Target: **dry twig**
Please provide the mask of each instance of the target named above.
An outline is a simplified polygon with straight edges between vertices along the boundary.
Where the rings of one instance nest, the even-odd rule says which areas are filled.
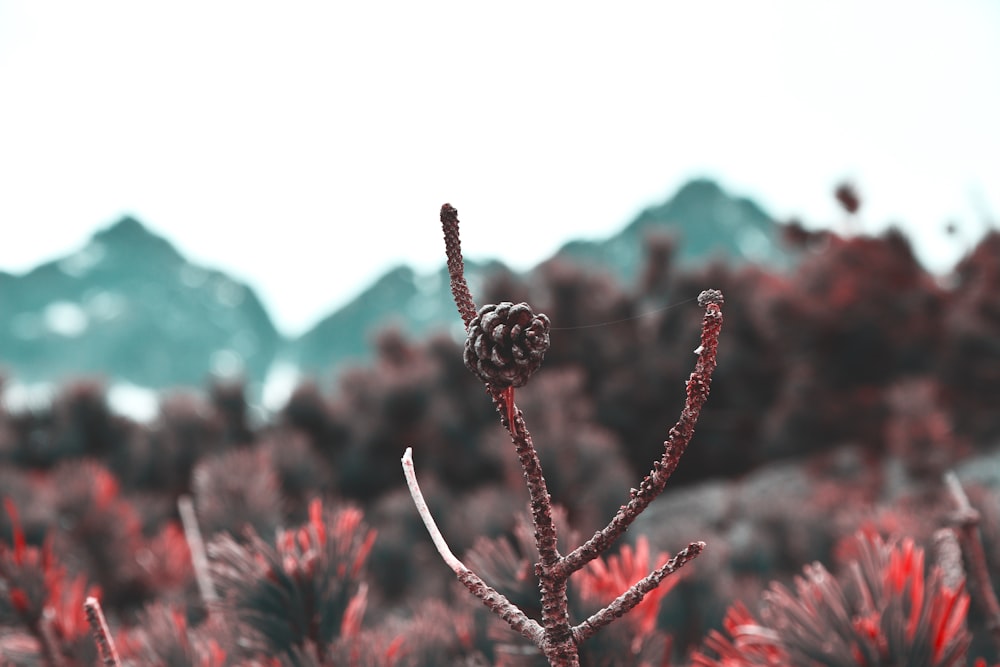
[[[987,619],[986,624],[995,645],[1000,649],[1000,606],[989,576],[989,571],[981,538],[979,526],[981,517],[979,512],[972,506],[956,474],[952,470],[944,474],[944,481],[957,507],[950,517],[958,531],[962,549],[967,561],[972,596],[981,607]]]
[[[84,603],[85,613],[92,630],[103,664],[107,667],[121,667],[122,664],[105,618],[99,601],[94,597],[88,597]]]
[[[185,536],[191,555],[192,563],[200,593],[207,609],[211,612],[213,603],[217,601],[217,596],[213,582],[205,547],[191,496],[184,495],[178,498],[178,510],[181,518]]]

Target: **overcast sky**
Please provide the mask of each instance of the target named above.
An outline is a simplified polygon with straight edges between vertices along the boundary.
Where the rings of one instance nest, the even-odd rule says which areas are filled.
[[[712,175],[730,192],[751,196],[777,216],[799,215],[816,224],[838,221],[830,190],[843,177],[857,181],[866,201],[863,224],[871,230],[897,219],[918,236],[923,256],[943,267],[958,251],[940,232],[945,220],[957,220],[971,237],[1000,206],[1000,6],[996,0],[788,2],[506,2],[301,2],[0,0],[0,269],[17,272],[81,246],[91,234],[128,212],[167,237],[193,260],[231,272],[254,285],[284,332],[298,334],[398,262],[429,270],[444,258],[436,213],[445,200],[459,208],[468,256],[497,256],[525,269],[572,237],[602,237],[615,232],[643,208],[663,201],[690,176]]]

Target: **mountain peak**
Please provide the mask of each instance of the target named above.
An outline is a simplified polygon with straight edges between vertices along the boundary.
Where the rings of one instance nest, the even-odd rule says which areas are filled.
[[[20,277],[0,276],[4,308],[0,314],[0,358],[23,382],[50,381],[70,374],[93,373],[146,387],[195,386],[211,372],[224,376],[239,372],[250,382],[262,381],[281,343],[280,336],[252,289],[226,274],[188,262],[177,249],[130,215],[95,233],[78,251],[38,266]]]
[[[125,250],[129,252],[140,250],[145,253],[156,252],[181,260],[181,255],[169,241],[151,231],[137,219],[129,215],[125,215],[110,226],[94,234],[92,241],[111,248]]]
[[[711,257],[723,257],[736,262],[754,262],[777,266],[787,265],[788,257],[781,248],[773,220],[751,200],[731,195],[714,180],[702,177],[686,182],[667,201],[645,209],[618,234],[601,241],[576,241],[566,244],[559,252],[565,258],[608,270],[626,284],[634,284],[644,260],[645,237],[652,231],[665,232],[678,238],[676,257],[681,262],[702,262]]]
[[[125,215],[113,224],[95,234],[94,238],[101,241],[112,240],[133,239],[154,236],[140,221],[129,215]]]
[[[683,201],[687,199],[693,199],[697,201],[704,201],[708,199],[724,195],[725,193],[718,183],[711,179],[707,178],[696,178],[685,183],[674,195],[672,199],[676,202]]]

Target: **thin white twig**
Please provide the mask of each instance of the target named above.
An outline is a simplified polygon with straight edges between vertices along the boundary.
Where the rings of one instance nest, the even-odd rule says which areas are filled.
[[[468,568],[453,554],[436,524],[432,516],[417,482],[412,456],[412,447],[407,447],[401,460],[404,473],[411,496],[436,548],[448,566],[457,574],[467,572]]]
[[[943,478],[946,485],[954,500],[958,506],[958,511],[964,513],[973,509],[967,495],[964,491],[962,485],[954,471],[950,470],[945,472]]]
[[[192,500],[188,494],[178,497],[178,508],[187,542],[191,553],[192,563],[195,572],[197,584],[203,600],[208,607],[218,599],[212,579],[203,539],[199,527]]]

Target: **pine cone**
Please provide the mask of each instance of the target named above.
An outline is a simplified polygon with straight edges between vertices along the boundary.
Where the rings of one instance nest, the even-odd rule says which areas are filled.
[[[539,367],[550,344],[549,334],[550,322],[545,314],[535,315],[526,303],[501,302],[500,304],[482,306],[470,323],[464,351],[464,360],[467,367],[485,382],[501,387],[511,386],[522,387]]]

